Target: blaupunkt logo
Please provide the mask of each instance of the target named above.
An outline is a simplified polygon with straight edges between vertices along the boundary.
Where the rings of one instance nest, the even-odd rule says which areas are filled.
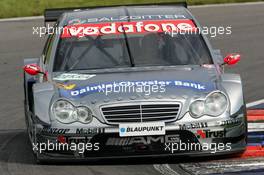
[[[120,128],[120,133],[125,133],[126,132],[126,128]]]

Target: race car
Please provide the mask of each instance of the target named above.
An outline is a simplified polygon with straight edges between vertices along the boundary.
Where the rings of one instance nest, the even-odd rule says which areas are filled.
[[[42,55],[38,58],[29,58],[24,60],[25,118],[29,137],[32,144],[32,149],[37,161],[54,160],[82,160],[115,158],[167,156],[188,157],[240,154],[245,150],[247,142],[247,133],[246,110],[243,95],[241,79],[239,75],[224,72],[225,65],[235,65],[240,59],[240,53],[229,54],[223,59],[219,50],[213,49],[205,35],[200,32],[201,26],[188,9],[185,3],[178,3],[172,4],[160,3],[158,4],[147,4],[75,9],[51,9],[45,11],[45,22],[55,22],[52,32],[48,36]]]

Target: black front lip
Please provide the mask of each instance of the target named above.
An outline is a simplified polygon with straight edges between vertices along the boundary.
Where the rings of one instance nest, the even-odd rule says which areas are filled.
[[[42,161],[49,160],[59,161],[66,162],[84,161],[101,160],[124,159],[143,158],[159,158],[159,159],[172,157],[180,159],[182,161],[192,158],[209,157],[216,158],[216,156],[232,156],[232,157],[241,155],[246,149],[245,147],[240,147],[242,148],[236,148],[229,151],[221,151],[216,153],[212,153],[208,151],[206,152],[199,152],[185,153],[169,154],[171,153],[163,154],[157,154],[137,155],[131,155],[111,156],[106,156],[88,157],[84,157],[78,156],[78,157],[70,155],[59,154],[53,153],[44,153],[39,155],[39,160],[44,160]],[[193,161],[193,160],[194,159],[190,160]]]
[[[230,150],[225,150],[214,153],[210,151],[177,151],[172,154],[169,150],[165,151],[165,143],[160,142],[156,142],[148,144],[135,144],[121,140],[125,138],[120,138],[118,134],[113,133],[111,134],[98,134],[94,136],[90,139],[89,143],[93,143],[100,142],[100,147],[99,151],[86,151],[83,153],[77,153],[77,151],[46,151],[41,153],[39,157],[54,159],[75,159],[79,160],[96,159],[119,158],[148,157],[159,156],[157,157],[163,156],[167,157],[168,156],[187,156],[191,157],[204,156],[209,156],[227,154],[231,154],[244,151],[246,147],[246,138],[245,134],[237,137],[227,138],[217,138],[211,139],[212,143],[229,143],[236,146]],[[194,143],[200,143],[196,136],[191,132],[187,130],[178,130],[174,131],[167,131],[165,136],[170,135],[175,135],[179,134],[181,142]],[[47,138],[45,135],[38,135],[38,142],[43,141],[48,138],[53,138],[53,140],[57,140],[57,136],[50,137],[50,134]],[[149,136],[154,140],[160,138],[161,140],[164,136]],[[111,141],[112,145],[106,145],[107,141],[112,138],[116,139],[118,140]],[[136,137],[142,139],[148,136]],[[67,137],[74,137],[71,135]],[[133,138],[132,136],[128,139]],[[128,143],[127,145],[124,143]]]

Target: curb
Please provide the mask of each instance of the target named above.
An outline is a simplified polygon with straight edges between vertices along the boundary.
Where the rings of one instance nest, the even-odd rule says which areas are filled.
[[[247,115],[248,122],[255,122],[264,121],[264,110],[247,110],[247,113],[248,117]]]
[[[244,158],[255,157],[264,157],[264,150],[263,146],[259,145],[260,146],[247,146],[247,147],[246,151],[242,154],[240,158]]]

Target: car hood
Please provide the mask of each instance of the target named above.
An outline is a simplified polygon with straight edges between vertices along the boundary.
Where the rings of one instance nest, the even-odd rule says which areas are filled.
[[[194,68],[180,68],[152,70],[144,69],[145,70],[119,71],[106,73],[84,74],[77,74],[81,76],[67,79],[68,74],[62,74],[58,76],[64,75],[64,79],[60,79],[60,81],[56,81],[58,93],[60,98],[68,98],[76,102],[91,102],[96,101],[100,103],[108,103],[112,101],[148,100],[156,98],[160,99],[198,97],[220,88],[219,85],[215,68],[209,68],[198,67]],[[59,79],[57,76],[53,79]]]

